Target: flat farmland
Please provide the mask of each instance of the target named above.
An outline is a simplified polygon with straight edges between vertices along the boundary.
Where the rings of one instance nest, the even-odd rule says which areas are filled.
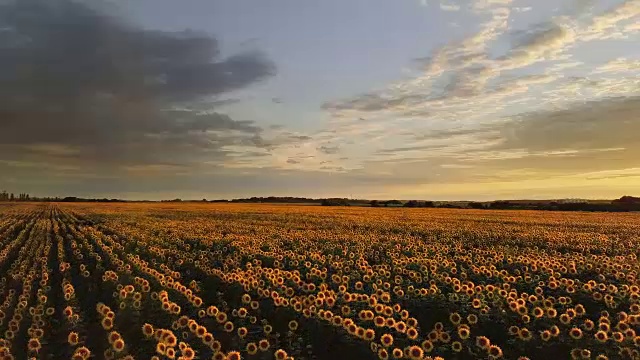
[[[400,359],[638,359],[640,347],[640,214],[436,209],[379,208],[200,203],[0,203],[0,359]]]

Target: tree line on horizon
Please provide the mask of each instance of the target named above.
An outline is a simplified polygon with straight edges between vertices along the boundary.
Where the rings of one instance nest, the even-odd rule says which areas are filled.
[[[624,196],[615,200],[604,202],[595,202],[583,200],[562,201],[558,200],[539,200],[533,201],[511,200],[500,200],[484,202],[458,202],[415,200],[402,201],[398,200],[378,200],[339,198],[314,198],[269,196],[231,199],[197,200],[183,200],[178,198],[169,200],[160,200],[160,202],[192,202],[215,203],[270,203],[293,204],[307,204],[325,206],[350,206],[383,207],[428,208],[488,209],[507,210],[537,210],[560,211],[587,211],[620,212],[640,211],[640,197]],[[27,193],[14,194],[3,190],[0,194],[0,201],[4,202],[35,201],[58,202],[141,202],[110,198],[85,198],[72,196],[62,197],[33,197]]]
[[[31,199],[29,194],[25,193],[21,193],[16,196],[14,193],[8,193],[5,189],[5,191],[0,192],[0,201],[28,201]]]

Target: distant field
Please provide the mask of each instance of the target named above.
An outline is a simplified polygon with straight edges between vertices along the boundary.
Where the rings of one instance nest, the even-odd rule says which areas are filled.
[[[640,214],[478,210],[300,206],[244,204],[191,203],[35,204],[0,204],[0,359],[89,359],[385,359],[389,358],[500,359],[638,359],[640,346]]]

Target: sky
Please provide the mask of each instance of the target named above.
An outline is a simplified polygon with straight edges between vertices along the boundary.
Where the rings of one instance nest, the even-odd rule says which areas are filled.
[[[263,196],[345,197],[387,199],[477,200],[528,198],[615,198],[640,192],[640,0],[233,0],[93,0],[0,0],[0,189],[40,196],[114,197],[127,199],[224,198]]]

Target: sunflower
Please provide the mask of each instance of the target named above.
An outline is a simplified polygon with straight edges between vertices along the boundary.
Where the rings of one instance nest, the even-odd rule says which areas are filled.
[[[501,348],[495,345],[490,345],[488,351],[489,357],[492,359],[496,359],[501,358],[503,354]]]
[[[293,331],[297,330],[298,326],[298,322],[294,320],[291,320],[288,324],[289,329],[292,331]]]
[[[240,338],[243,338],[247,336],[248,332],[247,328],[245,327],[240,327],[237,329],[237,333]],[[233,323],[229,322],[228,322],[226,323],[225,324],[225,331],[229,332],[233,331]],[[231,328],[231,330],[228,329]]]
[[[242,295],[241,299],[243,304],[249,304],[251,301],[251,295],[246,293]]]
[[[422,348],[418,347],[420,346],[413,346],[409,347],[408,352],[409,358],[413,360],[418,360],[422,359],[424,353]]]
[[[202,342],[206,345],[211,346],[211,345],[214,340],[213,334],[212,334],[208,332],[202,337]]]
[[[363,338],[368,341],[371,341],[375,339],[375,331],[371,329],[366,329],[364,333]]]
[[[540,318],[544,316],[544,311],[543,309],[539,307],[535,307],[532,312],[532,313],[536,318]]]
[[[582,331],[580,328],[574,327],[570,329],[569,332],[570,337],[576,340],[581,339],[583,335]]]
[[[480,308],[482,305],[482,301],[480,299],[476,298],[472,300],[472,307],[476,309]]]
[[[598,325],[599,330],[606,332],[609,332],[610,330],[610,325],[606,322],[600,322]]]
[[[518,332],[518,337],[522,340],[527,341],[531,339],[532,337],[532,335],[530,331],[526,328],[520,328]]]
[[[276,360],[283,360],[287,359],[288,355],[285,350],[281,349],[279,349],[274,352],[274,356]]]
[[[582,325],[585,330],[590,331],[594,329],[595,325],[593,321],[589,319],[585,319],[587,320],[584,320],[583,325]]]
[[[608,339],[608,333],[602,330],[598,330],[594,335],[594,336],[597,341],[601,343],[605,343]]]
[[[559,319],[562,324],[566,325],[570,323],[571,322],[571,318],[568,314],[564,313],[560,315]]]
[[[552,336],[550,331],[549,330],[545,330],[541,332],[540,331],[540,336],[542,340],[546,342],[550,340]]]
[[[123,351],[125,347],[125,343],[123,339],[121,338],[119,338],[113,342],[112,347],[115,352],[119,352]]]
[[[113,319],[109,317],[104,317],[101,322],[103,329],[107,330],[111,330],[113,327]]]
[[[619,331],[621,332],[625,332],[628,328],[629,330],[629,324],[628,324],[624,322],[619,322],[616,326],[615,328]]]
[[[508,328],[508,333],[511,335],[518,335],[519,330],[518,326],[513,325]]]
[[[452,313],[451,313],[449,317],[450,322],[454,325],[458,325],[462,319],[462,317],[456,312]]]
[[[197,325],[196,329],[195,334],[198,338],[202,339],[207,332],[207,329],[203,326]]]
[[[451,335],[447,332],[443,332],[445,331],[441,332],[440,332],[438,337],[441,342],[445,343],[449,343],[451,339]]]
[[[220,351],[222,347],[222,344],[217,340],[212,340],[208,345],[211,350],[215,352]],[[186,346],[185,347],[186,349]]]
[[[623,342],[624,340],[624,335],[620,332],[613,332],[612,335],[613,340],[619,343]]]
[[[27,346],[28,350],[31,352],[38,352],[41,348],[41,344],[39,340],[35,338],[32,338],[28,341]]]
[[[389,327],[390,328],[395,328],[395,319],[391,318],[393,317],[387,317],[385,321],[385,326]]]
[[[243,318],[245,318],[247,316],[248,312],[246,308],[242,307],[236,312],[238,313],[238,317]]]
[[[161,355],[165,355],[166,353],[166,348],[167,348],[165,344],[163,343],[157,343],[156,346],[156,353],[157,353]]]
[[[466,327],[462,327],[462,326],[458,328],[457,332],[460,339],[468,339],[470,335],[470,330]]]
[[[581,358],[581,349],[575,348],[571,350],[570,355],[571,359],[576,360]]]
[[[389,347],[393,345],[394,339],[392,335],[390,334],[384,334],[380,337],[380,341],[383,347]]]
[[[423,340],[421,344],[422,349],[426,352],[431,352],[434,348],[434,343],[429,340]]]
[[[121,336],[117,331],[113,331],[109,333],[107,338],[109,343],[109,344],[113,345],[115,341],[121,338]]]
[[[476,339],[476,346],[477,346],[483,349],[487,349],[488,350],[491,344],[489,339],[486,337],[482,336],[478,336]]]
[[[215,315],[216,317],[216,321],[221,324],[225,323],[227,320],[227,314],[224,312],[219,312]]]
[[[76,346],[79,342],[79,336],[77,332],[73,332],[73,331],[68,334],[67,341],[71,346]]]

